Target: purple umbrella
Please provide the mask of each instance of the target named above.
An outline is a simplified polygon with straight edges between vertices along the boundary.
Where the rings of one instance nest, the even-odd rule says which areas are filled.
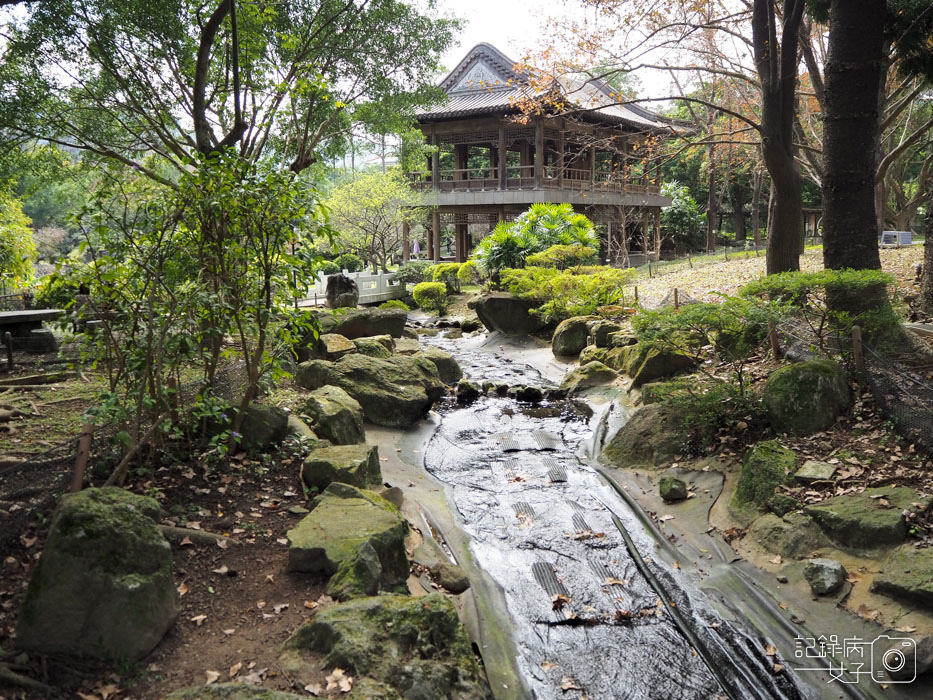
[[[418,239],[415,239],[412,248],[412,255],[416,256],[420,254],[420,247]]]

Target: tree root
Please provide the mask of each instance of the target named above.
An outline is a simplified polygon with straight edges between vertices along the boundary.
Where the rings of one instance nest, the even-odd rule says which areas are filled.
[[[55,689],[32,678],[20,674],[12,670],[10,666],[4,663],[0,663],[0,680],[4,681],[11,684],[48,694],[52,694]]]

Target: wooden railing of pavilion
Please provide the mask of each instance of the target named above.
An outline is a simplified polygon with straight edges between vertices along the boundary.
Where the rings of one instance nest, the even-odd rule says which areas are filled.
[[[564,168],[562,174],[557,166],[545,166],[542,183],[543,189],[578,191],[600,191],[630,194],[660,194],[660,185],[625,179],[616,174],[598,171],[594,173],[587,169]],[[437,192],[467,192],[494,191],[499,189],[498,168],[494,167],[438,170]],[[510,166],[506,168],[505,190],[526,190],[535,188],[534,165],[524,166]],[[430,170],[406,174],[410,183],[417,191],[430,191],[435,190]]]

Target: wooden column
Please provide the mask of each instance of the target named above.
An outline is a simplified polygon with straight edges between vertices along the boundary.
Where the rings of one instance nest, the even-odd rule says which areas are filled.
[[[434,244],[433,221],[426,223],[426,237],[424,254],[427,259],[434,260]]]
[[[660,255],[661,235],[661,208],[657,206],[654,210],[654,222],[655,226],[656,248]]]
[[[501,191],[507,189],[507,145],[505,125],[500,121],[499,125],[498,136],[498,186]]]
[[[544,133],[543,122],[540,118],[535,121],[535,145],[534,168],[535,188],[540,190],[543,186],[544,174]]]
[[[558,151],[557,185],[559,189],[562,189],[565,164],[565,145],[564,122],[562,118],[558,123],[559,132]]]
[[[596,182],[596,149],[595,145],[591,145],[589,149],[589,167],[591,179],[592,184]]]
[[[499,208],[498,215],[498,222],[505,222],[506,220],[505,207],[504,209],[504,206]]]
[[[467,145],[455,145],[455,167],[458,171],[455,175],[455,180],[468,180],[468,174],[466,170],[468,166],[468,146]]]
[[[410,258],[409,222],[406,220],[402,222],[402,260],[403,264],[409,262]]]
[[[461,263],[466,261],[467,252],[467,244],[466,240],[468,229],[468,224],[455,224],[455,240],[456,262]]]
[[[653,247],[653,236],[649,236],[649,218],[650,214],[648,209],[642,209],[642,234],[646,255],[649,253],[649,249]]]
[[[436,263],[440,261],[441,236],[440,225],[440,215],[439,211],[435,210],[432,213],[432,218],[433,254],[433,259]]]
[[[439,189],[439,151],[440,147],[439,140],[436,133],[436,127],[432,124],[432,144],[435,148],[431,158],[431,167],[432,187],[435,191]]]

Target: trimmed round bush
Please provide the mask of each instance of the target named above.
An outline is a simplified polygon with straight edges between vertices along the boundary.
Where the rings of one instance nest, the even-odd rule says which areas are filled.
[[[392,299],[379,304],[378,308],[383,309],[401,309],[406,311],[406,312],[410,310],[410,307],[405,303],[399,299]]]
[[[431,311],[441,315],[446,311],[447,306],[446,285],[441,282],[423,282],[416,285],[413,290],[413,296],[415,301],[419,307],[427,311]]]
[[[325,261],[320,268],[320,272],[324,275],[332,275],[339,274],[341,270],[340,266],[336,263],[332,261]]]
[[[425,260],[413,260],[398,267],[392,278],[396,281],[408,284],[417,284],[423,282],[432,280],[432,274],[431,270],[434,266],[433,262]]]
[[[350,253],[346,253],[336,258],[334,262],[339,266],[341,270],[346,270],[349,272],[356,272],[360,271],[364,268],[365,264],[364,260],[355,254]]]

